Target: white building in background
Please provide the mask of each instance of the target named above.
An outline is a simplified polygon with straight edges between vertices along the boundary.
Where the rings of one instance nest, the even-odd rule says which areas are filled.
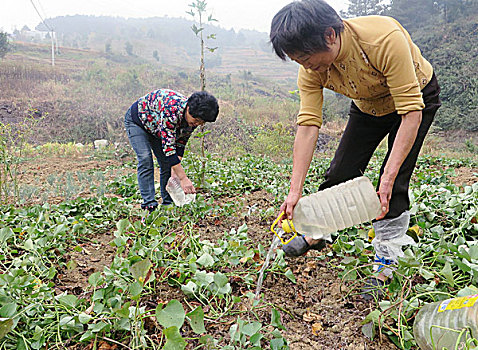
[[[20,32],[23,37],[29,38],[35,40],[43,40],[47,38],[47,37],[50,33],[46,31],[35,31],[37,30],[30,31],[24,30]]]

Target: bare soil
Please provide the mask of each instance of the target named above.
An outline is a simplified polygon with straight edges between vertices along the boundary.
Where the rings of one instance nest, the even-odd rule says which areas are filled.
[[[285,276],[266,274],[262,290],[266,302],[274,305],[276,309],[281,310],[282,322],[287,330],[282,333],[289,342],[291,350],[314,349],[336,349],[359,350],[372,349],[381,350],[396,349],[398,348],[385,337],[371,341],[362,334],[361,327],[361,322],[370,311],[373,305],[366,302],[359,296],[344,298],[349,289],[337,275],[338,271],[329,264],[327,258],[323,260],[319,258],[331,250],[328,246],[323,252],[310,251],[305,257],[295,258],[286,258],[289,265],[297,279],[297,283],[293,283]],[[263,219],[253,212],[251,215],[234,218],[226,222],[214,222],[205,218],[202,224],[204,233],[200,236],[209,239],[220,237],[224,232],[245,222],[248,226],[248,235],[254,246],[261,244],[268,249],[272,241],[273,236],[270,230],[271,218]],[[250,208],[255,205],[256,210],[269,208],[273,202],[272,195],[264,191],[258,191],[240,198],[243,208]],[[259,313],[262,323],[266,324],[270,322],[270,307]]]
[[[455,170],[456,176],[452,179],[456,186],[462,186],[471,185],[477,182],[478,182],[478,168],[470,168],[462,167],[460,168],[455,168]]]
[[[93,273],[103,271],[104,267],[110,266],[116,253],[116,249],[108,244],[115,238],[108,231],[107,233],[99,234],[90,238],[90,241],[80,244],[76,247],[72,247],[64,259],[69,262],[69,266],[61,271],[57,274],[56,289],[61,292],[67,291],[69,293],[84,297],[89,293],[88,286],[88,277]]]

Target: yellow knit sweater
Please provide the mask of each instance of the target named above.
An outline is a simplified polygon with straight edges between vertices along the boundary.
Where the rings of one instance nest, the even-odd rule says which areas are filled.
[[[433,69],[429,62],[423,58],[419,49],[412,41],[407,31],[393,18],[381,16],[367,16],[344,20],[344,30],[340,35],[341,48],[338,55],[332,66],[326,72],[320,73],[300,66],[298,80],[301,102],[297,121],[298,125],[311,125],[322,126],[323,89],[326,88],[342,94],[351,98],[362,112],[376,116],[382,116],[396,111],[400,114],[405,114],[411,111],[422,110],[424,106],[421,91],[430,80],[433,74]]]

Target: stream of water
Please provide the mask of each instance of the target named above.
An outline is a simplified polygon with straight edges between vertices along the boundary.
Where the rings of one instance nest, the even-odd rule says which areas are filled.
[[[270,261],[270,259],[274,257],[275,255],[275,250],[279,244],[280,243],[280,239],[278,236],[274,236],[272,243],[262,267],[259,273],[259,277],[258,277],[255,295],[255,299],[258,300],[260,297],[260,292],[262,287],[264,276],[264,274],[269,265]],[[277,232],[280,237],[283,233],[282,229],[278,229]]]

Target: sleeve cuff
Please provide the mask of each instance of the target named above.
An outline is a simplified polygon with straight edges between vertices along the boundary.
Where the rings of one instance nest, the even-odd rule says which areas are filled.
[[[172,167],[180,163],[180,160],[177,153],[174,154],[166,157],[166,158],[170,165]]]
[[[309,126],[316,126],[320,129],[322,125],[322,117],[307,115],[299,115],[297,119],[297,123],[298,125]]]
[[[180,145],[176,145],[176,152],[177,156],[182,157],[184,156],[185,148],[183,147],[178,146]]]

